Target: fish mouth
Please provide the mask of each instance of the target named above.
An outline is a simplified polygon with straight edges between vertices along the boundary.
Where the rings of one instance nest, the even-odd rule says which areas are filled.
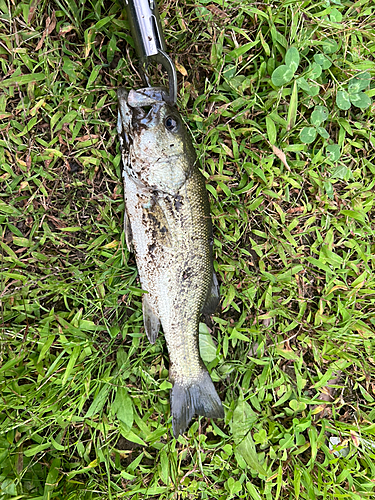
[[[132,128],[143,127],[149,125],[158,113],[161,107],[166,104],[163,98],[163,96],[165,89],[161,87],[152,87],[136,90],[131,90],[128,92],[123,88],[119,88],[117,93],[119,104],[119,108],[117,128],[120,135],[123,129],[129,133]]]
[[[129,93],[122,88],[117,91],[119,106],[118,113],[117,130],[120,136],[122,133],[131,134],[132,130],[136,130],[140,127],[147,125],[150,121],[152,111],[154,106],[144,104],[143,107],[139,106],[131,106],[129,103]]]
[[[123,106],[129,107],[135,109],[146,107],[154,106],[156,104],[165,104],[163,97],[165,91],[164,87],[155,87],[145,88],[137,90],[130,90],[128,93],[124,88],[120,87],[117,92],[117,96],[120,104],[120,107]]]

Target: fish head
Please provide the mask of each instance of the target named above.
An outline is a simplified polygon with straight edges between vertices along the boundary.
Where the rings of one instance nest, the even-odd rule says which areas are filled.
[[[163,100],[163,89],[153,88],[147,88],[127,93],[123,88],[118,90],[119,108],[118,122],[117,126],[121,145],[124,168],[129,176],[148,189],[159,191],[173,195],[177,194],[190,175],[196,160],[196,155],[188,132],[176,108]]]

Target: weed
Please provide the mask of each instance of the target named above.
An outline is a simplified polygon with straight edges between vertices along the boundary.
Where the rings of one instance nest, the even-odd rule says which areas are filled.
[[[162,3],[159,8],[168,46],[179,73],[179,107],[193,136],[210,194],[214,228],[214,257],[221,290],[221,308],[200,330],[201,352],[226,408],[225,422],[196,418],[189,430],[175,441],[171,435],[167,352],[162,334],[152,346],[144,336],[140,290],[134,258],[127,251],[122,230],[123,206],[119,145],[116,136],[116,87],[141,87],[125,14],[117,1],[71,2],[72,0],[0,2],[0,207],[1,239],[0,498],[112,499],[116,498],[303,499],[372,498],[374,494],[374,306],[374,149],[372,109],[374,92],[374,7],[371,2],[333,1],[222,2]]]

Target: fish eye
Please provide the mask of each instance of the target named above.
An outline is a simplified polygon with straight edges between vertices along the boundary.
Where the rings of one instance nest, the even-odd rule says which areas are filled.
[[[171,132],[177,132],[179,123],[178,124],[178,120],[173,116],[168,116],[165,120],[164,122],[166,129],[170,131]]]

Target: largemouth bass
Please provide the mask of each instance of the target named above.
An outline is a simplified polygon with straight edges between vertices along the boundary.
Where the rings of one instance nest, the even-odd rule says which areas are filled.
[[[213,313],[219,302],[218,284],[212,266],[212,231],[208,198],[204,179],[198,168],[196,155],[188,133],[175,107],[163,101],[162,89],[149,88],[127,93],[123,88],[118,91],[119,106],[118,129],[122,154],[125,204],[124,230],[128,248],[135,253],[142,289],[146,291],[142,298],[144,325],[149,341],[155,343],[161,325],[166,339],[170,362],[169,377],[172,384],[171,397],[172,428],[175,437],[184,432],[195,414],[216,418],[224,418],[223,407],[209,374],[199,354],[198,331],[200,315]]]

